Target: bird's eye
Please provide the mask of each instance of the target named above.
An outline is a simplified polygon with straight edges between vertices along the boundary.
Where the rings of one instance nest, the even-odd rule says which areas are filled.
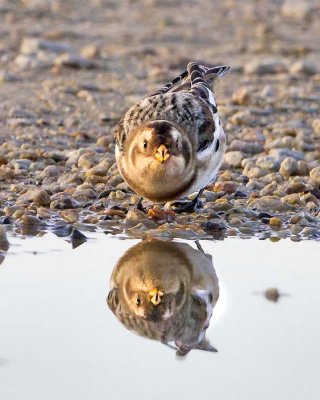
[[[147,147],[147,143],[148,145],[147,140],[144,140],[143,144],[143,148],[146,149]]]
[[[136,304],[138,307],[141,303],[141,302],[140,298],[137,298],[136,300]]]

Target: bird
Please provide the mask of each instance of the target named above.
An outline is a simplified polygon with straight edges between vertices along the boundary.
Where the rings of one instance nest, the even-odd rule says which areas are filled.
[[[194,349],[209,351],[217,351],[208,341],[205,334],[210,322],[213,310],[219,298],[219,282],[214,269],[211,255],[205,254],[198,242],[196,249],[186,243],[168,242],[157,240],[145,240],[128,249],[119,260],[115,266],[110,279],[110,289],[107,299],[108,306],[122,324],[127,328],[142,336],[159,341],[175,349],[178,356],[184,356]]]
[[[214,81],[225,74],[231,68],[226,65],[221,66],[207,67],[191,61],[184,72],[160,89],[135,104],[125,113],[116,126],[114,131],[115,151],[116,162],[121,175],[130,188],[142,198],[158,203],[164,203],[184,198],[193,192],[199,192],[194,200],[185,204],[176,202],[176,208],[181,208],[180,212],[197,210],[199,199],[205,187],[213,181],[222,163],[226,145],[226,136],[222,127],[212,87]]]

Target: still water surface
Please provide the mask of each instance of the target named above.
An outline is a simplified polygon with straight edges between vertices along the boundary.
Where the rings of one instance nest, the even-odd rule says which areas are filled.
[[[0,400],[81,399],[193,399],[199,396],[229,400],[237,399],[310,400],[319,399],[320,327],[320,246],[318,242],[308,242],[241,240],[165,243],[122,240],[92,233],[88,241],[74,250],[68,242],[49,233],[41,238],[20,239],[9,236],[11,245],[0,267]],[[277,288],[281,295],[277,302],[269,301],[263,293],[267,288]]]

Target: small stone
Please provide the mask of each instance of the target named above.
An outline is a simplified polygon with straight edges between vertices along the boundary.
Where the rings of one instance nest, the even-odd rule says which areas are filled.
[[[280,172],[284,177],[288,177],[296,174],[298,170],[297,167],[297,160],[292,157],[286,157],[282,162],[280,168]]]
[[[96,199],[97,197],[97,196],[96,192],[92,189],[89,188],[85,189],[81,189],[77,188],[77,189],[73,194],[74,197],[78,199],[80,198],[89,199]]]
[[[258,75],[275,74],[283,73],[287,72],[287,69],[284,63],[283,63],[278,60],[268,59],[270,60],[262,60],[252,59],[251,61],[244,65],[244,72],[250,75],[254,74]]]
[[[69,45],[64,43],[60,43],[52,40],[45,40],[37,38],[30,37],[28,38],[24,38],[21,44],[20,51],[23,54],[31,54],[36,53],[40,50],[51,51],[49,52],[58,53],[63,53],[73,51],[73,47]]]
[[[293,205],[299,204],[301,203],[299,194],[295,193],[284,196],[284,197],[281,198],[281,202]]]
[[[265,290],[264,294],[266,299],[270,300],[268,301],[277,302],[279,300],[280,294],[278,290],[279,289],[273,288],[269,288]]]
[[[269,224],[272,226],[280,227],[282,224],[282,223],[281,219],[276,217],[272,217],[271,219],[270,217]]]
[[[260,195],[263,196],[273,195],[276,190],[278,186],[276,182],[271,182],[262,189],[260,191]]]
[[[262,144],[258,143],[236,139],[231,142],[230,146],[230,150],[239,151],[249,154],[256,154],[260,153],[264,151],[264,148]]]
[[[214,192],[224,192],[230,194],[236,192],[237,188],[237,184],[231,181],[219,181],[215,183],[214,188],[213,187]]]
[[[59,176],[60,172],[60,168],[58,166],[52,165],[48,165],[50,166],[45,167],[43,171],[41,172],[40,177],[42,179],[51,177],[55,177]]]
[[[307,188],[307,186],[302,182],[298,182],[292,181],[291,183],[290,181],[286,190],[287,195],[288,194],[299,193],[304,192]]]
[[[85,170],[89,170],[94,164],[94,153],[92,152],[88,153],[85,153],[80,156],[78,160],[78,167],[83,169]]]
[[[176,213],[172,210],[165,210],[160,208],[160,207],[156,205],[154,206],[148,210],[148,217],[153,220],[159,221],[163,220],[168,222],[172,222],[174,221],[176,217]]]
[[[115,198],[118,200],[124,200],[126,196],[126,194],[120,190],[117,190],[115,193]]]
[[[40,206],[49,206],[51,202],[50,197],[46,191],[39,188],[31,188],[24,194],[19,197],[19,200],[30,202],[34,202],[38,204]]]
[[[10,245],[8,240],[6,232],[6,228],[5,227],[0,225],[0,250],[2,251],[6,251],[8,250]]]
[[[309,167],[307,162],[302,160],[298,160],[300,161],[297,161],[297,174],[301,176],[308,176],[309,174]]]
[[[244,155],[241,151],[230,151],[226,153],[225,152],[224,161],[228,167],[239,168],[241,167],[241,162],[245,156]]]
[[[66,210],[61,212],[61,216],[68,222],[70,223],[74,223],[78,221],[79,217],[78,211],[70,209],[72,210]]]
[[[281,8],[281,12],[283,16],[289,19],[291,19],[295,21],[302,22],[309,19],[315,9],[315,5],[312,2],[304,0],[285,0]]]
[[[240,87],[233,92],[232,97],[232,101],[234,104],[241,105],[248,104],[250,100],[250,95],[248,89],[245,87]]]
[[[19,78],[15,75],[9,72],[2,70],[0,70],[0,83],[7,82],[15,82],[19,81]]]
[[[262,90],[260,96],[264,98],[267,97],[274,97],[276,95],[276,91],[275,90],[272,86],[268,85],[266,85]]]
[[[87,45],[81,49],[81,55],[84,57],[89,59],[94,58],[99,56],[99,51],[100,53],[99,47],[95,44],[91,44]]]
[[[273,157],[269,156],[261,156],[263,157],[259,157],[256,162],[256,166],[262,169],[264,169],[270,171],[278,171],[280,167],[280,162]]]
[[[143,212],[139,210],[135,209],[130,209],[127,214],[126,216],[126,220],[139,221],[143,220],[143,219],[147,218],[147,215]]]
[[[89,215],[85,217],[82,221],[82,223],[89,224],[96,224],[100,221],[99,220],[96,216],[92,215]]]
[[[95,67],[96,65],[95,63],[87,58],[76,55],[74,54],[67,53],[59,55],[54,61],[55,66],[63,66],[71,68],[80,69],[91,69]]]
[[[314,132],[316,135],[320,135],[320,119],[315,119],[312,123],[312,127]]]
[[[294,75],[296,74],[313,75],[318,73],[320,71],[319,70],[316,65],[309,61],[304,60],[301,60],[294,62],[291,66],[289,70],[290,73]]]
[[[80,205],[78,203],[73,197],[66,193],[57,193],[51,196],[51,201],[50,208],[53,209],[71,209],[76,208]]]
[[[207,232],[209,233],[212,232],[222,231],[226,229],[226,228],[225,224],[221,221],[214,220],[211,220],[201,223],[201,227]]]
[[[268,174],[268,171],[255,166],[251,166],[250,164],[247,164],[243,172],[248,178],[260,178]]]
[[[112,143],[112,138],[111,140],[110,136],[100,136],[97,140],[96,144],[99,146],[103,147],[108,148],[111,143]]]
[[[283,206],[279,197],[273,196],[265,196],[260,198],[252,200],[249,200],[249,206],[253,208],[255,208],[260,211],[266,211],[277,210],[281,211],[283,207]]]
[[[231,117],[230,122],[235,125],[250,125],[253,120],[253,118],[249,110],[242,110],[244,111],[239,111],[237,112]]]
[[[319,167],[313,168],[310,172],[310,176],[311,180],[316,184],[314,185],[320,186],[320,165]]]
[[[21,159],[17,160],[14,160],[10,161],[10,165],[11,163],[14,167],[16,171],[22,170],[26,170],[27,172],[29,169],[31,164],[31,160],[25,159]]]
[[[21,69],[29,69],[38,67],[43,65],[43,63],[36,57],[32,55],[28,55],[20,54],[14,59],[14,63]]]
[[[38,218],[34,216],[30,215],[25,215],[21,218],[24,225],[29,225],[33,226],[44,225],[44,222],[42,221]]]
[[[303,152],[298,151],[289,149],[290,148],[274,148],[269,151],[269,155],[273,157],[277,160],[282,161],[287,157],[291,157],[297,160],[304,160],[305,158],[305,156]]]
[[[265,147],[266,150],[269,150],[275,148],[289,148],[293,146],[294,138],[290,136],[286,136],[284,137],[280,137],[266,143],[264,147]]]

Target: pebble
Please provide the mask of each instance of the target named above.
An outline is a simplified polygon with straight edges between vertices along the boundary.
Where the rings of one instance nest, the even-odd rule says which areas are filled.
[[[286,157],[281,163],[280,169],[280,173],[285,177],[288,177],[296,174],[298,170],[297,166],[297,162],[295,158],[291,157]]]
[[[146,218],[148,216],[145,213],[139,210],[135,209],[130,209],[127,214],[126,216],[126,220],[140,221]]]
[[[277,288],[269,288],[264,291],[264,295],[266,299],[273,302],[277,302],[279,300],[280,296],[280,294]]]
[[[285,0],[281,8],[281,12],[284,17],[291,19],[298,22],[303,22],[307,20],[311,17],[312,13],[314,10],[314,6],[311,1],[303,0]]]
[[[284,196],[284,197],[281,198],[281,202],[289,204],[294,205],[300,204],[300,198],[299,194],[295,193]]]
[[[20,48],[20,52],[23,54],[32,54],[36,53],[41,50],[49,51],[55,53],[62,53],[74,51],[73,50],[72,46],[65,43],[61,43],[56,41],[40,39],[40,38],[28,37],[23,39]]]
[[[250,125],[253,120],[253,118],[249,110],[242,110],[244,111],[239,111],[237,112],[231,117],[230,122],[235,125]]]
[[[232,97],[232,101],[234,104],[241,105],[248,104],[250,100],[250,95],[249,90],[245,87],[240,87],[233,92]]]
[[[239,168],[241,167],[241,162],[245,156],[244,155],[241,151],[230,151],[226,153],[225,152],[224,161],[225,163],[228,167]]]
[[[60,172],[61,171],[59,167],[54,165],[50,165],[46,167],[45,167],[41,173],[39,177],[42,180],[46,178],[55,177],[59,176]]]
[[[258,154],[264,151],[264,148],[262,144],[236,139],[231,142],[230,147],[231,150],[238,151],[249,154]]]
[[[8,250],[10,245],[8,240],[6,232],[6,228],[5,227],[0,225],[0,250],[2,251],[6,251]]]
[[[316,135],[320,135],[320,119],[315,119],[314,121],[313,119],[312,126],[313,130]]]
[[[100,51],[99,47],[95,44],[91,44],[84,46],[81,50],[81,55],[84,57],[89,59],[98,57],[100,52]]]
[[[230,194],[236,192],[237,188],[237,184],[231,181],[218,181],[220,182],[216,182],[214,186],[214,191],[217,192],[222,192]]]
[[[206,231],[210,233],[210,232],[214,232],[221,231],[225,230],[226,228],[225,224],[221,221],[214,220],[211,220],[201,223],[201,227]]]
[[[271,219],[270,217],[269,224],[272,226],[280,227],[282,224],[282,223],[281,219],[276,217],[272,217]]]
[[[281,201],[279,197],[271,196],[263,196],[263,197],[249,201],[249,205],[251,208],[255,208],[260,211],[269,211],[276,210],[281,211],[283,208]]]
[[[38,204],[39,206],[43,206],[45,207],[50,205],[51,201],[49,194],[44,190],[40,188],[30,188],[26,193],[21,195],[18,199],[19,200],[25,202],[23,201],[30,202],[34,202]]]
[[[39,219],[39,218],[35,216],[29,215],[25,214],[27,215],[23,215],[23,217],[21,219],[24,225],[39,226],[45,225],[44,224],[44,222]]]
[[[71,209],[76,208],[79,206],[78,202],[69,195],[65,193],[57,193],[51,196],[51,198],[50,209]]]
[[[304,60],[300,60],[295,62],[290,66],[289,71],[293,75],[297,74],[314,75],[320,72],[319,68],[313,63],[309,61]]]
[[[320,165],[319,167],[313,168],[310,172],[310,176],[311,180],[315,183],[314,184],[320,187]]]
[[[256,166],[262,169],[264,169],[270,171],[278,171],[280,167],[280,162],[273,157],[269,156],[260,156],[256,161]]]
[[[96,67],[96,64],[91,60],[87,58],[74,54],[69,53],[65,53],[60,55],[55,58],[54,63],[57,66],[62,66],[77,69],[91,69]]]
[[[284,63],[283,63],[278,60],[269,59],[267,60],[252,59],[252,60],[245,64],[244,68],[244,72],[249,75],[254,75],[254,74],[258,75],[275,74],[283,73],[287,72],[287,69]]]
[[[298,151],[289,149],[290,148],[278,148],[276,149],[274,148],[269,151],[269,155],[273,157],[277,160],[282,161],[287,157],[291,157],[297,160],[304,160],[305,158],[305,156],[303,152]]]

